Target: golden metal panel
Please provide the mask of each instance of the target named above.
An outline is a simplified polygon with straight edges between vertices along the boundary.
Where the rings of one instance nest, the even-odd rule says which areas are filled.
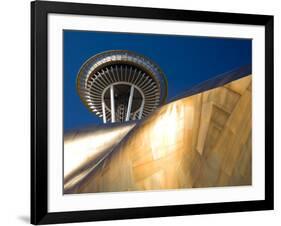
[[[245,185],[251,184],[251,158],[252,154],[251,135],[252,130],[251,83],[251,75],[219,87],[169,103],[161,107],[132,129],[127,134],[106,158],[102,161],[74,186],[65,193],[103,192],[110,191],[114,192],[121,191],[173,189],[203,187]]]

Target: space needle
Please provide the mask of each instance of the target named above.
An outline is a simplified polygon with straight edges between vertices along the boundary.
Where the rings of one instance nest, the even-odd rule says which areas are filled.
[[[130,51],[124,50],[110,50],[93,56],[82,65],[77,76],[77,88],[79,96],[88,109],[102,119],[104,123],[124,122],[127,121],[141,119],[146,117],[158,107],[164,103],[167,95],[167,81],[165,76],[159,66],[146,57]]]

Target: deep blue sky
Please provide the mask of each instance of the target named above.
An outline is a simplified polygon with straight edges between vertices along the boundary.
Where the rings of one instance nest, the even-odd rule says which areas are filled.
[[[161,35],[141,34],[116,33],[106,32],[82,31],[75,31],[65,30],[63,35],[64,51],[64,127],[65,131],[90,125],[102,124],[102,120],[89,111],[82,103],[76,91],[76,76],[81,66],[87,59],[96,54],[108,50],[121,49],[130,50],[145,55],[159,65],[167,77],[168,83],[168,96],[167,101],[195,85],[220,74],[251,63],[252,61],[252,40],[242,39],[216,38],[188,36]]]

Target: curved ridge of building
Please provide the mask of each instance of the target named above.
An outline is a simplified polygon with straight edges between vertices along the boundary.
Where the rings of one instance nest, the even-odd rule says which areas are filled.
[[[64,137],[64,190],[66,191],[72,188],[76,184],[82,180],[96,167],[112,152],[114,148],[126,135],[136,124],[137,121],[131,121],[126,123],[110,124],[89,127],[71,131],[67,133]]]

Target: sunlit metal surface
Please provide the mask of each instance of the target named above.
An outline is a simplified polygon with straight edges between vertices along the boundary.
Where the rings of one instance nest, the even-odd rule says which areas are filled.
[[[112,150],[122,139],[135,125],[135,122],[129,122],[131,123],[118,124],[114,124],[103,126],[89,128],[69,133],[65,135],[64,140],[64,187],[66,191],[71,188],[83,178],[104,158],[109,154]]]
[[[65,193],[77,193],[108,192],[165,189],[194,188],[201,187],[251,185],[251,159],[252,151],[251,134],[252,130],[251,83],[251,75],[239,79],[223,85],[223,86],[180,99],[165,105],[155,111],[147,118],[135,126],[109,154],[92,169],[90,173],[78,182],[71,189],[65,190]]]

